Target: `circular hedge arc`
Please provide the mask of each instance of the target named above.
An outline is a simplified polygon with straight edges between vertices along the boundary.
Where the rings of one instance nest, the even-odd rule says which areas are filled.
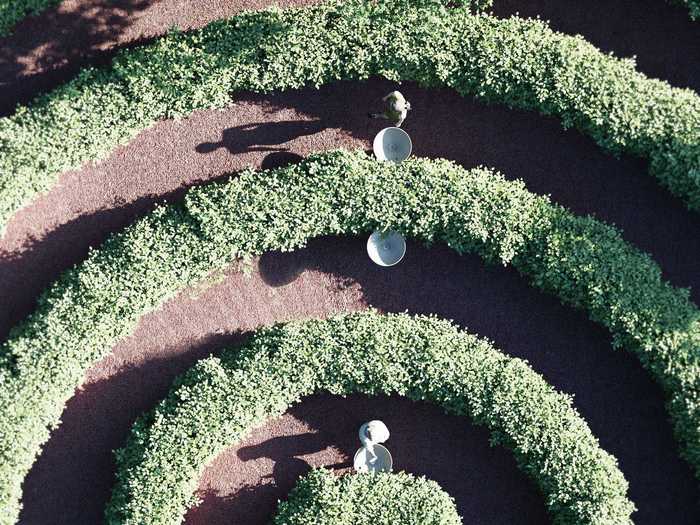
[[[438,404],[451,413],[468,416],[491,431],[492,442],[512,449],[519,467],[538,484],[555,524],[628,523],[635,506],[626,498],[627,484],[613,456],[603,451],[583,419],[572,406],[570,398],[557,392],[523,360],[511,358],[494,349],[489,342],[457,329],[449,322],[427,317],[412,317],[404,314],[383,316],[372,311],[317,321],[295,322],[260,330],[244,347],[201,361],[179,378],[165,400],[135,423],[125,447],[117,452],[117,483],[106,511],[107,524],[140,525],[180,523],[188,507],[197,502],[194,493],[205,466],[224,449],[241,441],[249,431],[271,417],[281,415],[293,404],[319,390],[342,395],[353,393],[375,394],[397,394]]]
[[[379,473],[371,475],[351,475],[337,476],[325,468],[313,470],[299,479],[285,501],[281,501],[273,521],[274,525],[355,525],[359,523],[390,523],[394,525],[462,525],[462,521],[457,512],[453,498],[434,481],[403,472],[395,473]]]
[[[620,60],[602,52],[581,38],[554,33],[543,21],[473,15],[467,7],[446,9],[440,0],[340,0],[304,8],[245,13],[189,33],[168,34],[150,45],[120,52],[109,68],[83,70],[77,78],[0,121],[0,234],[15,211],[55,184],[60,173],[101,158],[159,120],[187,115],[196,110],[229,106],[237,91],[269,92],[325,84],[340,79],[355,80],[377,75],[390,79],[418,81],[422,86],[450,86],[462,95],[559,117],[565,127],[575,127],[589,135],[602,147],[614,153],[624,152],[650,160],[650,173],[694,210],[700,210],[700,96],[688,89],[678,89],[637,72],[633,60]]]
[[[59,419],[64,406],[90,366],[109,353],[114,343],[132,332],[141,317],[184,289],[236,260],[275,250],[292,250],[321,235],[354,235],[389,227],[426,243],[443,242],[459,253],[477,253],[487,261],[511,264],[537,288],[557,295],[564,303],[587,310],[591,318],[611,330],[614,346],[632,351],[663,388],[681,452],[699,474],[700,460],[700,313],[685,291],[673,287],[661,279],[661,270],[650,258],[627,244],[616,230],[589,217],[577,217],[543,197],[528,192],[520,181],[510,181],[486,168],[466,170],[446,160],[411,159],[397,166],[377,162],[363,153],[338,151],[312,156],[297,165],[266,172],[248,172],[225,182],[190,189],[184,203],[161,207],[109,239],[84,262],[64,274],[40,297],[37,310],[18,326],[0,348],[0,496],[0,524],[14,523],[18,515],[22,481]]]
[[[404,472],[338,476],[326,469],[315,469],[300,478],[286,500],[281,502],[273,521],[273,525],[355,525],[361,523],[403,525],[462,525],[462,521],[457,512],[454,501],[437,483],[424,477],[415,477]]]

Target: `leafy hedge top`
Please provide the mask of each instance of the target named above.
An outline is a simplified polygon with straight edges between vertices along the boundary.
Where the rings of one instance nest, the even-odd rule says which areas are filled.
[[[372,475],[345,475],[340,477],[325,469],[315,469],[300,478],[286,501],[280,502],[278,511],[274,519],[274,525],[356,525],[361,523],[403,525],[462,525],[462,521],[457,512],[454,501],[436,482],[402,472],[396,473],[380,473]]]
[[[52,6],[59,4],[61,0],[0,0],[0,37],[4,36],[10,33],[13,26],[28,15],[34,15]]]
[[[314,392],[382,394],[398,394],[439,404],[451,413],[468,416],[490,429],[493,441],[512,450],[521,469],[538,484],[555,524],[631,523],[629,517],[635,506],[626,498],[627,484],[613,457],[603,451],[567,396],[557,393],[523,361],[505,356],[484,340],[455,329],[451,323],[432,318],[403,315],[382,316],[372,311],[320,321],[297,322],[261,330],[242,349],[226,352],[221,357],[202,360],[177,381],[165,400],[135,423],[126,447],[117,452],[117,483],[106,512],[107,524],[142,525],[180,523],[187,508],[197,501],[194,495],[203,468],[227,447],[240,442],[251,429]]]
[[[84,70],[77,78],[0,121],[0,230],[14,212],[55,183],[59,173],[106,156],[110,151],[160,119],[186,115],[195,110],[228,106],[238,90],[265,92],[325,84],[338,79],[366,79],[373,75],[416,81],[425,86],[448,86],[465,95],[558,116],[565,127],[575,126],[611,152],[624,152],[650,159],[651,173],[692,208],[700,210],[700,98],[690,90],[673,89],[665,82],[649,79],[635,70],[633,61],[607,56],[582,39],[554,32],[539,20],[504,19],[471,14],[467,8],[446,9],[439,0],[343,0],[306,8],[246,13],[192,32],[167,35],[150,45],[121,52],[109,68]]]
[[[261,173],[247,172],[227,182],[191,189],[183,204],[159,208],[109,240],[80,265],[66,273],[40,297],[37,310],[15,329],[0,348],[0,493],[0,524],[12,523],[17,514],[22,481],[69,399],[91,365],[108,353],[115,342],[133,331],[140,317],[176,294],[179,290],[238,259],[277,249],[290,250],[303,246],[309,239],[323,235],[352,235],[389,227],[425,242],[444,242],[459,253],[474,252],[486,259],[514,265],[534,286],[559,296],[565,303],[588,310],[591,318],[610,329],[615,345],[633,352],[665,390],[680,449],[696,470],[700,470],[700,313],[685,292],[662,281],[659,267],[646,256],[626,244],[616,230],[591,218],[578,217],[525,189],[523,183],[509,181],[485,168],[466,170],[444,160],[411,159],[397,166],[376,161],[362,153],[336,152],[312,156],[298,165]]]

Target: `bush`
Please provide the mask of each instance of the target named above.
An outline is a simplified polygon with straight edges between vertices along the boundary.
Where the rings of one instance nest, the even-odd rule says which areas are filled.
[[[633,61],[607,56],[582,39],[553,32],[542,20],[503,19],[471,14],[467,8],[445,9],[438,0],[389,0],[381,2],[346,0],[306,8],[246,13],[192,32],[169,34],[150,45],[120,52],[109,68],[83,70],[77,78],[0,121],[0,229],[4,227],[12,214],[55,183],[60,173],[105,156],[159,119],[180,117],[196,110],[228,106],[238,90],[265,92],[323,85],[338,79],[366,79],[373,75],[419,82],[423,86],[448,86],[465,96],[475,95],[482,100],[558,116],[565,127],[575,126],[612,153],[624,152],[649,159],[651,173],[692,208],[700,211],[700,97],[690,90],[673,88],[664,82],[648,78],[635,70]]]
[[[298,165],[261,173],[245,172],[228,181],[190,189],[184,203],[161,207],[112,237],[42,294],[36,311],[13,330],[0,349],[0,424],[0,508],[7,510],[0,523],[11,523],[17,513],[22,481],[65,406],[89,367],[108,353],[117,340],[131,333],[140,318],[186,287],[238,260],[275,250],[292,250],[304,246],[309,239],[324,235],[356,235],[390,227],[424,243],[443,242],[460,253],[477,253],[487,261],[511,264],[537,287],[559,296],[564,303],[588,310],[591,318],[611,330],[614,345],[634,353],[664,390],[682,453],[700,475],[700,313],[685,291],[662,281],[660,268],[648,257],[627,244],[616,230],[591,218],[577,217],[543,197],[528,192],[521,181],[510,181],[486,168],[467,170],[445,160],[410,159],[398,165],[377,162],[363,153],[338,151],[312,156]]]
[[[538,484],[555,524],[629,523],[634,506],[626,497],[627,484],[613,457],[603,451],[567,396],[558,393],[522,360],[505,356],[484,340],[457,330],[451,323],[432,318],[403,315],[382,316],[372,311],[320,321],[297,322],[261,330],[243,348],[201,361],[177,381],[164,401],[135,423],[125,448],[117,452],[117,483],[106,512],[106,523],[130,525],[181,523],[187,508],[197,501],[194,494],[204,467],[226,448],[241,441],[248,432],[268,419],[282,414],[293,404],[318,390],[343,395],[351,393],[397,394],[436,403],[451,413],[468,416],[491,431],[493,442],[511,448],[521,469]]]
[[[278,511],[274,519],[274,525],[355,525],[361,523],[403,525],[462,525],[453,500],[436,482],[401,472],[396,474],[383,473],[372,475],[346,475],[339,478],[326,469],[314,469],[308,474],[300,478],[285,502],[280,502]]]
[[[0,0],[0,37],[8,35],[14,25],[28,15],[34,15],[48,8],[59,4],[61,0]]]

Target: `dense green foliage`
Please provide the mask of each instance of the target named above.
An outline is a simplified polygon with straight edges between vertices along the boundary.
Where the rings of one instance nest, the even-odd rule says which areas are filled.
[[[632,351],[663,388],[683,455],[700,475],[700,313],[687,294],[662,280],[660,268],[648,257],[628,245],[616,230],[591,218],[577,217],[543,197],[529,193],[521,182],[509,181],[485,168],[466,170],[444,160],[411,159],[397,166],[378,162],[360,152],[337,152],[313,156],[298,165],[262,173],[247,172],[226,182],[191,189],[183,204],[158,208],[92,252],[85,262],[67,272],[40,297],[36,312],[14,329],[0,348],[0,502],[0,524],[12,523],[17,514],[23,479],[87,369],[110,351],[116,341],[132,332],[140,317],[176,294],[180,289],[237,260],[275,250],[292,250],[321,235],[354,235],[388,227],[427,243],[442,242],[461,253],[475,252],[488,261],[512,264],[536,286],[560,297],[565,303],[588,310],[591,318],[611,330],[614,345]]]
[[[158,120],[186,115],[195,110],[228,106],[240,89],[264,92],[322,85],[339,79],[366,79],[373,75],[419,82],[423,86],[449,86],[463,95],[558,116],[565,127],[575,126],[611,152],[624,152],[650,159],[650,172],[691,207],[700,210],[700,97],[691,91],[672,88],[665,82],[649,79],[635,70],[633,62],[605,55],[581,38],[555,33],[542,21],[513,18],[502,20],[489,16],[471,14],[467,7],[445,9],[438,0],[388,0],[380,2],[345,0],[301,9],[271,10],[240,15],[193,32],[170,34],[145,47],[127,50],[118,55],[110,68],[84,70],[77,78],[0,121],[0,229],[15,211],[52,186],[62,172],[100,158]]]
[[[453,500],[436,482],[401,472],[394,474],[383,473],[372,475],[347,475],[340,477],[325,469],[315,469],[300,479],[285,501],[280,502],[278,512],[274,519],[274,525],[356,525],[361,523],[403,525],[462,525]]]
[[[689,9],[690,15],[691,20],[700,20],[700,0],[673,0],[673,2],[679,4],[684,5]]]
[[[0,37],[8,34],[16,23],[28,15],[34,15],[52,6],[59,4],[61,0],[0,0]]]
[[[372,311],[320,321],[296,322],[260,330],[243,348],[201,361],[177,381],[165,400],[135,423],[126,446],[117,453],[117,483],[105,515],[108,525],[162,525],[180,523],[187,509],[196,501],[194,494],[204,467],[226,448],[241,441],[249,431],[271,417],[283,414],[288,407],[314,392],[381,394],[397,394],[438,404],[451,413],[468,416],[491,431],[493,442],[511,448],[521,469],[538,484],[555,524],[629,523],[634,506],[626,497],[627,484],[613,457],[603,451],[568,397],[555,391],[523,361],[505,356],[486,341],[456,329],[451,323],[432,318],[403,315],[382,316]]]

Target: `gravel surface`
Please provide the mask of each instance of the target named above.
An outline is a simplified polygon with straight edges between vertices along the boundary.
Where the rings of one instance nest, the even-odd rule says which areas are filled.
[[[575,403],[605,448],[617,456],[639,509],[635,523],[699,523],[697,483],[677,453],[658,388],[631,355],[612,351],[606,331],[530,287],[510,269],[487,267],[476,257],[459,257],[441,245],[429,249],[410,243],[406,259],[391,271],[374,267],[365,256],[363,239],[328,238],[313,241],[308,248],[292,254],[268,254],[258,261],[250,278],[231,268],[212,283],[185,292],[142,321],[137,332],[89,372],[84,386],[69,403],[62,421],[26,481],[22,524],[98,524],[115,475],[111,450],[122,445],[133,419],[164,396],[172,379],[198,359],[246,337],[246,332],[261,324],[366,308],[370,304],[383,310],[437,313],[489,338],[508,354],[524,357],[556,387],[575,395]],[[364,116],[394,84],[373,80],[263,96],[243,93],[229,110],[200,112],[184,120],[158,123],[102,162],[62,175],[59,186],[14,216],[0,250],[0,337],[33,310],[37,295],[65,269],[84,259],[89,250],[164,199],[177,200],[190,185],[223,177],[244,167],[272,167],[333,147],[366,148],[382,124]],[[444,416],[436,408],[399,399],[335,398],[320,396],[309,399],[255,432],[242,446],[229,450],[208,468],[199,485],[205,503],[188,514],[188,523],[264,523],[297,475],[312,465],[345,463],[355,447],[355,427],[370,416],[386,419],[393,433],[389,443],[400,468],[431,476],[454,496],[466,523],[544,523],[544,504],[531,483],[518,472],[506,450],[487,448],[487,435],[464,419]],[[546,193],[578,214],[592,213],[623,228],[626,239],[654,256],[674,284],[694,287],[693,299],[700,303],[700,219],[648,177],[646,163],[626,157],[613,159],[580,133],[562,131],[556,119],[477,104],[448,90],[423,90],[409,83],[400,87],[414,107],[404,127],[412,135],[415,155],[450,158],[467,167],[483,164],[502,169],[509,178],[523,178],[532,191]],[[155,36],[169,26],[195,27],[245,7],[259,7],[263,2],[70,2],[21,24],[13,36],[0,41],[0,105],[9,108],[70,76],[82,63],[108,60],[111,49]],[[685,11],[654,0],[608,4],[604,16],[588,2],[539,2],[518,6],[524,14],[541,13],[558,29],[581,33],[602,48],[624,54],[637,53],[642,70],[680,85],[699,86],[697,27],[688,23]],[[439,453],[427,455],[424,426],[439,430]],[[516,2],[496,0],[498,14],[511,13]]]

